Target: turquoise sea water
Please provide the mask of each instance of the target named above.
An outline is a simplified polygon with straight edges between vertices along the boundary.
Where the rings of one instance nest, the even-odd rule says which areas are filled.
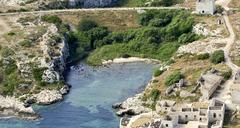
[[[115,115],[114,111],[111,107],[112,104],[123,101],[128,97],[132,96],[137,93],[143,90],[144,87],[151,78],[153,66],[148,64],[142,63],[129,63],[127,64],[114,64],[110,66],[106,67],[94,68],[84,65],[85,71],[81,73],[73,70],[69,71],[67,75],[67,82],[72,85],[70,94],[66,96],[63,102],[48,106],[41,107],[37,107],[36,111],[42,115],[42,119],[38,121],[26,121],[14,119],[0,119],[0,128],[118,128],[119,124],[119,118]]]

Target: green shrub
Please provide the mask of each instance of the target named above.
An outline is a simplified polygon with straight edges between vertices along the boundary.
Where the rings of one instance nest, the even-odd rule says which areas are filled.
[[[228,70],[230,71],[223,72],[222,75],[224,78],[224,80],[227,80],[231,78],[232,74],[232,70]]]
[[[17,34],[14,32],[9,32],[8,34],[9,36],[13,36]]]
[[[218,50],[216,51],[212,54],[210,59],[212,63],[217,64],[222,62],[225,61],[224,51],[222,50]]]
[[[218,5],[216,7],[216,13],[222,14],[224,12],[224,8],[222,6]]]
[[[191,34],[182,34],[178,39],[178,43],[183,44],[190,43],[194,41],[199,39],[199,36],[193,33],[189,33]]]
[[[33,42],[30,40],[26,40],[28,39],[21,41],[20,40],[19,44],[24,47],[31,47]]]
[[[43,73],[46,69],[47,68],[34,68],[33,71],[33,75],[34,79],[38,82],[41,82],[42,81],[42,77]]]
[[[155,79],[151,82],[154,83],[158,83],[159,81]]]
[[[12,74],[13,73],[17,70],[17,64],[16,66],[15,62],[11,62],[7,65],[6,66],[4,70],[5,74],[8,75]]]
[[[203,53],[205,54],[201,54],[197,55],[197,59],[200,60],[210,59],[208,58],[210,57],[209,53]]]
[[[42,20],[46,22],[51,23],[58,25],[61,25],[62,23],[62,21],[58,16],[54,15],[44,15],[43,17],[42,15]]]
[[[21,83],[21,79],[19,78],[19,74],[16,72],[11,74],[7,76],[6,77],[6,78],[3,85],[3,94],[6,95],[13,95],[15,88]]]
[[[183,77],[180,71],[176,71],[174,72],[170,75],[166,77],[165,82],[164,82],[166,86],[171,86],[171,85],[179,82]]]
[[[14,51],[11,49],[6,47],[2,49],[1,53],[2,57],[8,57],[14,55]]]
[[[78,25],[78,29],[81,31],[87,31],[98,26],[97,23],[91,20],[87,19],[84,19],[80,21]]]
[[[163,70],[155,69],[154,72],[154,77],[157,77],[161,75],[164,71]]]
[[[159,97],[160,93],[161,92],[157,89],[153,89],[152,91],[151,89],[150,97],[152,100],[152,101],[156,102]]]

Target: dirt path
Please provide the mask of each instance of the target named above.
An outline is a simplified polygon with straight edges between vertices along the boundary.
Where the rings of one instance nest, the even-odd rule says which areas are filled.
[[[235,42],[236,38],[236,36],[231,23],[230,22],[229,18],[227,14],[226,13],[223,17],[225,22],[225,24],[229,32],[230,36],[226,39],[227,43],[227,44],[223,50],[224,50],[225,57],[225,61],[226,65],[230,67],[232,69],[232,73],[234,76],[239,69],[239,67],[233,63],[229,55],[230,53],[231,48]],[[233,103],[232,105],[231,97],[231,93],[230,89],[234,82],[234,77],[232,77],[222,85],[223,89],[220,92],[215,98],[218,98],[225,102],[230,109],[235,109],[235,107]],[[229,10],[228,5],[229,4],[231,0],[217,0],[218,4],[222,6],[225,10]]]
[[[0,35],[1,35],[10,31],[11,31],[11,29],[4,19],[1,17],[0,18]]]
[[[13,15],[28,14],[42,14],[57,13],[72,12],[89,11],[116,11],[137,10],[154,10],[152,9],[156,10],[171,9],[173,10],[178,9],[186,9],[186,10],[190,8],[180,7],[117,7],[115,8],[92,8],[76,9],[67,9],[51,10],[34,11],[26,12],[21,12],[5,13],[0,13],[0,16],[9,16]]]

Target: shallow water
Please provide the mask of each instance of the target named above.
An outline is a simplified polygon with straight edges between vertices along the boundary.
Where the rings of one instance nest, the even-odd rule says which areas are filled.
[[[4,119],[0,120],[0,128],[118,128],[119,124],[119,118],[115,116],[114,111],[111,107],[112,104],[122,101],[131,96],[143,90],[144,87],[151,78],[152,73],[153,65],[142,63],[130,63],[126,64],[114,64],[108,67],[94,68],[84,65],[84,72],[79,73],[79,72],[71,70],[67,76],[67,82],[72,85],[72,88],[70,94],[66,96],[63,102],[48,106],[35,108],[37,112],[41,114],[43,118],[41,120],[32,122],[30,121],[25,121],[14,119]]]

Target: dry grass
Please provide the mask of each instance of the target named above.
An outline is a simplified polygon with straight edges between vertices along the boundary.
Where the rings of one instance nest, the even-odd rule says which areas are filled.
[[[238,0],[231,0],[230,5],[229,3],[229,7],[234,8],[239,8],[240,6],[240,1]]]
[[[187,81],[189,86],[194,85],[198,78],[200,77],[201,73],[203,73],[208,69],[210,68],[212,64],[211,64],[209,60],[198,60],[194,57],[196,56],[189,55],[185,55],[187,56],[184,56],[175,60],[175,63],[171,65],[170,69],[166,71],[160,76],[156,78],[159,82],[157,85],[157,87],[161,92],[165,92],[166,88],[165,84],[164,83],[165,78],[171,74],[175,71],[177,70],[181,71],[181,72],[184,76]]]
[[[168,76],[177,70],[181,72],[187,82],[187,84],[185,88],[182,88],[190,92],[196,85],[197,80],[200,78],[201,74],[205,73],[207,71],[212,68],[214,68],[220,71],[221,72],[227,71],[230,69],[227,65],[223,64],[219,64],[215,65],[210,62],[210,60],[198,60],[196,56],[197,55],[191,55],[187,54],[174,60],[176,62],[172,64],[170,68],[161,75],[154,79],[158,80],[158,82],[154,84],[151,88],[147,88],[146,90],[146,94],[147,94],[152,91],[151,90],[152,88],[156,88],[163,93],[161,93],[161,94],[164,99],[164,97],[166,98],[164,95],[165,91],[167,88],[164,82],[167,76]],[[178,97],[174,97],[170,96],[171,97],[166,97],[171,99],[171,98],[177,101],[188,100],[186,99],[182,99]],[[197,95],[194,99],[194,97],[189,97],[191,101],[192,100],[193,100],[201,95],[200,92],[196,92],[196,96]]]
[[[126,30],[131,28],[135,28],[139,27],[137,19],[138,19],[138,14],[136,11],[132,11],[126,10],[128,11],[88,11],[74,12],[70,12],[58,14],[57,15],[61,17],[64,21],[72,24],[76,26],[79,22],[81,19],[86,18],[91,19],[97,22],[99,25],[108,27],[109,29],[113,31]]]
[[[240,56],[239,52],[240,48],[240,39],[239,41],[240,37],[240,21],[239,16],[240,18],[240,12],[235,12],[235,13],[230,15],[230,17],[229,17],[235,32],[236,36],[236,44],[235,42],[232,48],[231,53],[232,54],[230,54],[233,61],[236,65],[240,66]]]
[[[223,23],[224,21],[223,17],[219,16],[215,16],[199,15],[195,15],[194,18],[195,23],[201,23],[207,25],[207,28],[211,31],[217,30],[221,30],[221,31],[220,35],[225,38],[227,38],[229,35],[228,31],[225,25],[223,24],[218,24],[218,20],[222,20]]]
[[[179,6],[184,7],[190,8],[194,10],[196,6],[196,0],[184,0],[184,2],[180,4],[179,5]]]

